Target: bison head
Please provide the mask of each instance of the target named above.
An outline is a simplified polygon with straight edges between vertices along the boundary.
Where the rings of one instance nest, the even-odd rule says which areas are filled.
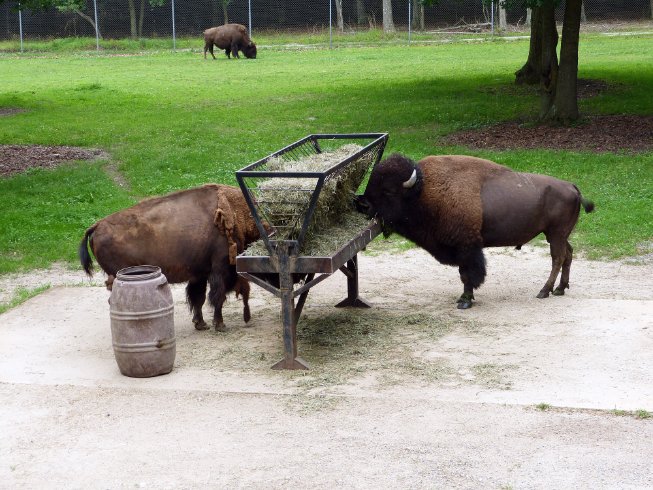
[[[423,185],[422,172],[415,162],[399,154],[394,154],[389,157],[374,167],[364,194],[355,198],[355,202],[357,209],[371,217],[377,217],[381,219],[385,233],[389,234],[391,230],[401,226],[401,222],[405,221],[413,201],[420,195]]]
[[[251,59],[255,59],[257,54],[257,49],[255,43],[250,41],[249,44],[243,47],[242,50],[246,58]]]

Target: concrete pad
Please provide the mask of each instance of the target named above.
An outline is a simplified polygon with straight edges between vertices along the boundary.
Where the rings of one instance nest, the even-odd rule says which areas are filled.
[[[55,287],[0,316],[0,488],[282,488],[293,486],[316,488],[618,488],[641,489],[653,487],[651,456],[653,418],[642,418],[653,412],[653,266],[574,261],[571,290],[562,298],[534,299],[549,262],[538,248],[521,254],[489,253],[490,274],[472,309],[461,313],[453,304],[461,289],[455,270],[439,266],[423,252],[361,257],[361,293],[389,320],[414,311],[451,327],[442,337],[417,336],[404,326],[390,334],[414,368],[442,362],[449,375],[428,380],[400,371],[391,385],[379,381],[383,374],[374,367],[345,372],[338,382],[319,381],[327,369],[314,360],[310,372],[275,372],[268,367],[283,354],[278,300],[257,287],[252,291],[252,327],[244,327],[241,302],[230,299],[224,311],[229,332],[195,331],[185,305],[183,287],[173,287],[177,352],[174,370],[167,375],[142,380],[122,376],[113,357],[107,291],[100,287]],[[337,274],[312,290],[305,312],[315,318],[330,314],[345,292],[345,277]]]

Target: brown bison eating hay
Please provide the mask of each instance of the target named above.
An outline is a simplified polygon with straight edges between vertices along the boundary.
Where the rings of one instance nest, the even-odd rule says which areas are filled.
[[[582,197],[576,185],[549,176],[516,172],[490,161],[468,156],[428,156],[417,163],[396,153],[377,165],[372,172],[364,195],[355,197],[358,210],[382,219],[385,234],[395,231],[422,247],[442,264],[458,266],[464,291],[458,301],[458,308],[463,309],[472,307],[473,291],[483,283],[487,272],[483,247],[514,246],[520,247],[542,232],[551,246],[552,268],[550,275],[537,297],[546,298],[551,291],[555,295],[563,295],[568,285],[573,248],[567,240],[577,222],[581,204],[588,213],[593,210],[594,204]],[[552,289],[561,268],[562,272],[559,285]]]
[[[238,52],[242,51],[246,58],[256,59],[257,49],[255,44],[249,37],[246,27],[240,24],[226,24],[221,26],[211,28],[204,30],[204,59],[206,59],[206,53],[208,49],[214,59],[216,59],[213,50],[214,45],[223,50],[229,59],[232,54],[235,58],[239,58]]]
[[[213,324],[216,330],[225,330],[221,309],[229,291],[233,291],[243,297],[245,322],[250,321],[249,299],[249,282],[237,275],[235,268],[236,255],[244,250],[247,245],[259,238],[259,233],[240,189],[223,185],[210,184],[145,200],[134,206],[115,213],[97,222],[87,230],[79,246],[80,261],[86,273],[92,275],[92,261],[88,251],[89,244],[99,265],[108,275],[107,288],[111,289],[117,271],[125,267],[149,264],[159,266],[170,283],[188,282],[186,294],[196,330],[208,328],[203,318],[202,307],[206,298],[207,280],[210,287],[209,300],[214,308]]]

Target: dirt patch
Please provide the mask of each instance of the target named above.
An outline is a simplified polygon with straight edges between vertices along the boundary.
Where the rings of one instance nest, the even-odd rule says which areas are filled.
[[[460,145],[476,149],[508,150],[517,149],[536,149],[540,148],[560,150],[575,150],[599,152],[641,152],[653,150],[653,116],[622,115],[587,116],[572,127],[566,127],[548,124],[533,125],[531,121],[516,121],[506,122],[482,129],[472,129],[457,132],[447,136],[443,141],[448,144]],[[577,95],[579,99],[587,99],[618,87],[601,80],[589,79],[578,79]],[[484,89],[488,94],[514,95],[537,94],[537,87],[517,85]]]
[[[19,145],[0,145],[0,177],[6,177],[21,173],[31,168],[54,168],[70,161],[83,160],[92,160],[108,157],[103,150],[64,146]]]
[[[573,150],[599,152],[643,152],[653,150],[653,116],[619,115],[610,115],[606,116],[590,116],[576,126],[568,127],[547,125],[531,126],[516,122],[507,122],[479,130],[467,130],[454,133],[444,139],[447,144],[461,145],[471,148],[501,150],[524,149],[537,149],[542,148],[560,150]]]
[[[21,108],[1,107],[0,108],[0,117],[7,116],[11,116],[20,113],[25,112],[25,110]]]

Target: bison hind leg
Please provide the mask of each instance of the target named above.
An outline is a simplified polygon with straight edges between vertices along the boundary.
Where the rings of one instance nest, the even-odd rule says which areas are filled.
[[[552,262],[552,268],[548,279],[536,297],[540,299],[547,298],[553,290],[553,287],[559,273],[562,268],[564,263],[567,263],[568,248],[566,247],[569,245],[565,236],[564,238],[554,237],[547,235],[547,239],[550,243],[550,251]],[[564,292],[565,286],[564,281],[568,281],[568,277],[561,277],[562,292]],[[568,265],[570,268],[570,259]],[[571,255],[569,252],[569,256],[571,259]],[[560,290],[560,285],[557,289]]]
[[[197,330],[205,330],[209,328],[203,318],[202,308],[206,298],[206,293],[207,279],[203,278],[199,280],[191,279],[188,283],[186,290],[187,303],[193,316],[192,321]]]
[[[461,280],[464,286],[464,292],[457,301],[457,309],[467,309],[472,307],[472,301],[474,297],[473,291],[482,285],[486,276],[486,262],[482,248],[478,247],[467,251],[459,255],[459,271]]]
[[[553,290],[552,294],[555,296],[561,296],[565,294],[565,289],[569,289],[569,284],[570,268],[572,260],[573,248],[567,240],[566,249],[566,253],[565,258],[562,264],[562,269],[560,282],[558,286]]]

